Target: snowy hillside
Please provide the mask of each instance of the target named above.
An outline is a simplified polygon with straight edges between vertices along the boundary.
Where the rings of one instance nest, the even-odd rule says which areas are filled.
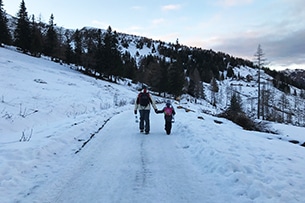
[[[88,77],[65,66],[54,63],[44,58],[36,58],[18,53],[14,49],[0,48],[0,164],[0,203],[25,202],[170,202],[292,202],[305,202],[304,194],[305,166],[304,148],[291,142],[305,143],[305,128],[288,125],[269,123],[270,129],[279,134],[268,134],[245,130],[229,121],[202,113],[219,111],[204,102],[199,106],[184,99],[179,103],[175,102],[174,106],[177,112],[171,135],[165,135],[163,116],[151,112],[151,135],[140,134],[133,113],[133,103],[137,93],[136,87],[127,81],[120,84],[109,83]],[[251,95],[252,89],[243,88],[244,95]],[[161,102],[157,106],[160,110],[165,105]],[[153,96],[158,102],[164,99]],[[223,95],[227,94],[223,87]]]
[[[290,123],[297,126],[305,126],[305,96],[304,89],[300,89],[301,85],[295,86],[302,76],[301,71],[291,71],[290,74],[285,74],[287,79],[269,70],[260,70],[261,92],[261,110],[260,117],[264,120],[268,120],[285,123]],[[203,82],[204,88],[205,100],[201,102],[203,110],[214,115],[219,113],[228,108],[233,93],[237,92],[241,98],[244,112],[251,118],[257,118],[258,78],[258,69],[247,65],[247,63],[237,65],[234,67],[228,61],[227,63],[227,69],[218,72],[224,78],[217,81],[219,92],[212,92],[211,84]],[[146,38],[130,35],[120,33],[118,39],[119,49],[121,53],[128,52],[136,61],[137,67],[140,67],[140,63],[143,58],[147,56],[160,57],[164,57],[167,62],[175,59],[160,53],[160,49],[165,48],[170,50],[174,50],[174,45],[157,41],[150,41]],[[192,50],[192,48],[182,46],[178,51]],[[232,68],[234,76],[228,76],[229,68]],[[190,81],[190,74],[185,74],[185,80]],[[193,52],[187,52],[190,59],[192,57]],[[211,108],[211,103],[215,103],[216,108]],[[187,93],[188,85],[184,85],[184,89]],[[190,71],[190,68],[185,68],[186,73]],[[230,60],[227,58],[223,58],[223,62]],[[139,49],[139,42],[143,43]],[[221,53],[215,53],[211,55],[216,55]],[[201,74],[201,81],[203,78]],[[286,80],[293,80],[289,82]]]

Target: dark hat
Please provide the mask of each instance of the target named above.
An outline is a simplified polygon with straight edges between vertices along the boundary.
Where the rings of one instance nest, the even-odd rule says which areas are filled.
[[[166,102],[166,106],[169,107],[170,107],[171,103],[170,100],[167,100]]]
[[[145,94],[147,91],[147,86],[146,85],[142,85],[142,89]]]

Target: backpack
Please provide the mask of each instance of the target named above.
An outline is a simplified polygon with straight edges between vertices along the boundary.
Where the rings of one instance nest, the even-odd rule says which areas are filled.
[[[148,93],[140,93],[139,96],[139,104],[142,106],[146,107],[150,102],[150,98]]]
[[[172,114],[173,109],[170,107],[165,107],[164,110],[165,115],[169,116],[173,115]]]

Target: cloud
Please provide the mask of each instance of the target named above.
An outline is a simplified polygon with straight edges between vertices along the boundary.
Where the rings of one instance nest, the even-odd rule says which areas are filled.
[[[159,25],[165,22],[166,21],[162,18],[158,18],[160,19],[156,19],[152,20],[152,24],[155,25]]]
[[[270,68],[278,67],[287,68],[298,65],[305,68],[305,27],[304,29],[293,32],[287,35],[287,34],[280,37],[275,35],[275,33],[270,33],[262,35],[256,35],[251,32],[238,33],[238,35],[225,37],[221,36],[214,37],[210,39],[203,41],[198,41],[196,45],[200,44],[207,48],[210,48],[216,51],[220,51],[231,55],[235,57],[239,57],[253,61],[254,57],[258,44],[261,44],[263,51],[268,62],[270,62]]]
[[[120,32],[125,33],[136,35],[141,36],[144,34],[142,33],[145,29],[143,27],[134,25],[135,26],[131,26],[125,29],[121,30],[120,31]]]
[[[138,31],[144,29],[142,27],[138,26],[132,26],[128,28],[127,29],[127,30],[132,31]]]
[[[305,6],[305,1],[297,0],[292,3],[286,0],[282,0],[278,3],[281,5],[273,4],[268,4],[264,9],[268,8],[272,9],[264,19],[251,22],[250,20],[243,24],[239,22],[239,27],[234,26],[237,24],[230,24],[230,20],[226,25],[218,26],[222,29],[229,25],[233,28],[229,30],[223,34],[221,29],[213,32],[213,38],[209,37],[204,38],[205,40],[198,40],[191,43],[207,49],[224,52],[236,57],[247,59],[253,61],[258,44],[261,44],[266,57],[270,63],[269,67],[272,68],[276,67],[289,68],[297,66],[305,68],[305,26],[302,20],[305,18],[305,11],[300,8]],[[205,24],[201,25],[206,31],[202,31],[198,28],[198,33],[204,36],[211,24],[206,21]],[[219,1],[225,3],[232,5],[238,3],[242,3],[242,1],[232,0],[234,1],[224,0]],[[193,37],[192,41],[200,37]],[[243,1],[245,3],[248,1]]]
[[[97,28],[108,29],[106,28],[110,25],[104,22],[102,22],[98,20],[92,20],[91,24],[92,24],[93,27],[99,27]]]
[[[159,39],[165,42],[174,42],[178,39],[180,34],[177,32],[173,32],[169,33],[160,35],[153,35],[152,38],[155,39]]]
[[[230,7],[235,6],[247,4],[249,4],[253,2],[253,0],[218,0],[216,3],[219,5],[226,6]]]
[[[172,4],[163,6],[162,7],[161,9],[164,11],[178,10],[181,9],[181,5],[177,4],[173,5],[175,4]]]
[[[274,58],[282,64],[284,65],[295,64],[305,64],[305,31],[305,27],[303,30],[299,30],[291,33],[282,38],[274,40],[273,40],[271,35],[269,39],[266,43],[267,48],[268,46],[268,51],[270,54],[272,58]]]
[[[131,9],[134,10],[138,10],[136,11],[143,10],[143,7],[139,6],[132,6]]]

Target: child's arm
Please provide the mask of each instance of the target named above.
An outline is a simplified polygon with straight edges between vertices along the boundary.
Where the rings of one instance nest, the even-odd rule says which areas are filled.
[[[172,109],[172,114],[175,115],[176,113],[173,107]]]

